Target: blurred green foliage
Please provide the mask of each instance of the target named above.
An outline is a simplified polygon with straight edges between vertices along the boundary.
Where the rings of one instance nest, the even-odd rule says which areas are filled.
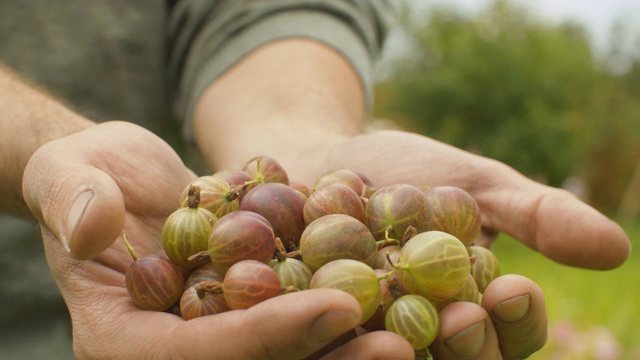
[[[622,74],[612,71],[610,63],[624,55],[613,45],[609,55],[595,56],[585,31],[578,25],[569,23],[553,24],[534,16],[530,9],[517,6],[507,0],[497,0],[478,13],[466,16],[450,8],[429,8],[422,17],[408,13],[403,24],[406,33],[413,36],[416,49],[395,63],[393,75],[377,86],[374,117],[396,119],[403,127],[468,150],[502,161],[536,180],[560,187],[568,177],[579,177],[586,184],[590,194],[589,202],[601,211],[613,214],[620,202],[640,154],[640,57],[627,56],[628,69]],[[628,34],[623,26],[619,26],[616,33],[612,33],[612,44]]]

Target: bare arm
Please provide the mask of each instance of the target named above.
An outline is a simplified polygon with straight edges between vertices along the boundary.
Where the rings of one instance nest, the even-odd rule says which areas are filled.
[[[48,141],[74,133],[91,126],[93,123],[75,113],[61,103],[25,81],[8,68],[0,64],[0,210],[6,211],[25,216],[31,216],[22,196],[21,184],[23,171],[29,159],[36,149]]]
[[[238,167],[255,155],[271,155],[293,172],[293,178],[299,181],[309,181],[321,171],[330,167],[320,150],[325,150],[363,132],[365,114],[364,93],[358,78],[348,62],[338,53],[326,46],[311,40],[299,39],[289,39],[266,45],[253,53],[211,85],[200,99],[195,112],[193,131],[196,142],[213,168]]]

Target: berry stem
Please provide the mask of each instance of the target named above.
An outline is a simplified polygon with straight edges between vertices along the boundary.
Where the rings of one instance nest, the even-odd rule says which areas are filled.
[[[253,180],[247,181],[242,185],[242,190],[246,190],[249,186],[256,184],[260,184],[265,182],[264,177],[264,176],[261,171],[261,158],[256,159],[256,174]]]
[[[211,262],[211,259],[209,255],[208,251],[204,250],[204,251],[199,252],[188,257],[187,261],[189,265],[189,267],[196,268]]]
[[[241,192],[243,190],[243,186],[242,186],[232,185],[234,186],[230,186],[230,190],[225,194],[225,197],[227,201],[232,201],[238,198],[240,194],[240,190]]]
[[[395,271],[397,269],[394,267],[389,271],[382,275],[378,276],[377,275],[377,280],[380,281],[388,279]]]
[[[127,239],[126,234],[122,234],[124,235],[122,236],[126,246],[134,261],[136,261],[138,258],[133,248],[130,244]]]
[[[380,249],[386,246],[391,245],[400,245],[400,241],[389,237],[389,233],[392,229],[392,225],[388,225],[385,229],[385,239],[377,241],[376,242],[378,249]]]
[[[278,261],[278,262],[282,262],[286,260],[287,258],[287,253],[281,240],[279,237],[276,237],[276,257]]]
[[[428,348],[425,349],[426,355],[426,360],[432,360],[434,359],[432,354]]]
[[[300,291],[301,290],[297,288],[292,285],[288,286],[279,288],[282,294],[286,294],[288,293]]]
[[[261,158],[258,158],[256,164],[256,173],[255,180],[259,182],[259,183],[263,183],[264,181],[264,177],[261,171]]]
[[[222,294],[223,292],[223,286],[221,282],[217,281],[203,281],[194,286],[198,297],[201,299],[207,294],[205,293]]]
[[[391,266],[395,269],[405,270],[407,267],[402,265],[402,264],[397,263],[393,263],[392,259],[390,257],[390,253],[388,250],[385,254],[387,260]]]
[[[385,228],[385,239],[389,239],[389,233],[393,228],[393,226],[391,225],[387,225]]]
[[[377,241],[376,242],[378,249],[380,249],[389,245],[400,245],[400,241],[393,239],[392,239],[389,238],[385,239]]]
[[[426,349],[420,349],[415,351],[415,359],[418,360],[433,360],[433,356],[430,352],[428,348],[424,348]]]
[[[404,244],[418,233],[417,229],[416,228],[412,226],[408,226],[401,240],[401,246],[404,246]]]
[[[194,185],[190,185],[188,192],[188,207],[191,209],[197,209],[199,205],[200,201],[200,189],[198,186]]]

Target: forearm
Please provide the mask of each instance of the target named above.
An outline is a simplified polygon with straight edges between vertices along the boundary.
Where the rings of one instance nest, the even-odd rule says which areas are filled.
[[[483,164],[478,169],[486,169],[487,162],[496,165],[491,161],[434,141],[423,136],[405,132],[382,132],[375,134],[364,134],[365,111],[363,90],[354,70],[342,56],[328,47],[309,40],[290,39],[267,45],[252,54],[211,85],[198,102],[193,123],[195,140],[213,169],[242,166],[243,162],[256,155],[270,155],[282,162],[298,181],[313,181],[321,172],[341,168],[349,168],[362,172],[381,186],[402,181],[420,186],[443,184],[438,175],[449,178],[451,174],[443,169],[424,172],[425,163],[435,166],[434,157],[447,157],[452,163]],[[468,188],[472,186],[472,180],[458,179]],[[465,173],[480,171],[467,168]]]
[[[28,84],[9,69],[0,64],[0,211],[6,211],[21,215],[30,216],[29,211],[23,200],[21,186],[23,171],[29,159],[36,149],[48,141],[79,131],[92,125],[93,123],[78,115],[62,104],[35,87]]]
[[[288,39],[266,45],[254,52],[210,85],[197,104],[193,126],[195,141],[211,166],[215,169],[240,166],[253,156],[268,155],[278,159],[297,181],[308,181],[329,166],[324,151],[362,132],[365,114],[364,93],[357,75],[349,63],[338,53],[326,46],[311,40]]]

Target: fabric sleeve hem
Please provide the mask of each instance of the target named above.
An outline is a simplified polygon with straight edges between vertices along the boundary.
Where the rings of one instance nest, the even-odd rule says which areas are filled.
[[[365,95],[365,103],[366,109],[370,109],[373,99],[372,89],[373,85],[373,56],[369,51],[365,43],[352,28],[338,18],[326,14],[305,10],[298,10],[274,14],[254,24],[229,40],[219,52],[205,62],[195,73],[190,94],[187,96],[180,112],[185,115],[184,120],[183,134],[188,141],[193,141],[192,124],[196,104],[208,86],[217,78],[251,52],[268,43],[288,38],[308,38],[325,44],[343,55],[349,62],[357,73]]]

